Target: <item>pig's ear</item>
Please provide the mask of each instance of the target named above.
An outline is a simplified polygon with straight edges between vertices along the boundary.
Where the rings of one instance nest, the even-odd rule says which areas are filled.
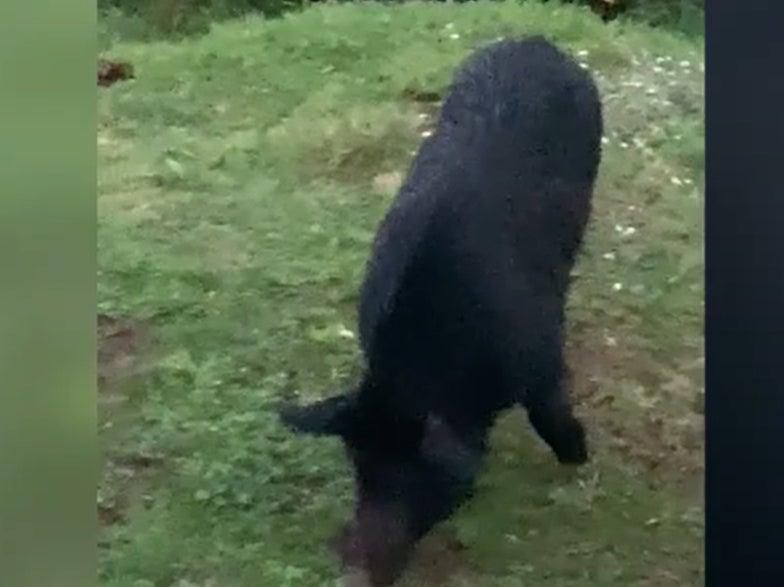
[[[294,431],[316,435],[330,435],[345,436],[349,434],[353,427],[356,416],[355,394],[351,393],[345,393],[317,402],[303,406],[289,406],[279,409],[280,420],[289,428]]]

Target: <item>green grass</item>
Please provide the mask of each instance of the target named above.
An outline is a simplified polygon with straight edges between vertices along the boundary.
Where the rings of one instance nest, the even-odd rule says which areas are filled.
[[[702,584],[702,319],[703,53],[699,43],[630,24],[601,25],[587,10],[555,5],[478,2],[464,5],[434,4],[317,6],[272,22],[255,18],[216,25],[207,36],[179,43],[115,44],[109,54],[133,62],[138,79],[99,92],[99,312],[141,322],[149,334],[140,351],[116,346],[99,399],[105,465],[97,499],[105,515],[123,519],[101,527],[101,582],[110,587],[188,587],[322,586],[332,584],[337,572],[324,544],[349,513],[351,480],[339,443],[294,436],[279,427],[272,408],[283,397],[326,395],[353,379],[359,364],[353,330],[356,292],[373,233],[436,107],[411,98],[443,91],[456,64],[478,44],[506,34],[545,33],[581,58],[597,77],[605,103],[607,138],[586,249],[579,262],[570,309],[570,354],[577,408],[589,427],[595,462],[580,472],[561,469],[518,412],[500,422],[477,498],[425,541],[406,580],[408,585],[684,586]]]

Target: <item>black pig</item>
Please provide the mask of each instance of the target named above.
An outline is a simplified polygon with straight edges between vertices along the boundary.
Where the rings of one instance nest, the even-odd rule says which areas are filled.
[[[590,214],[592,193],[601,156],[602,112],[598,91],[589,73],[542,37],[499,41],[477,51],[459,68],[446,95],[435,132],[421,144],[408,175],[378,231],[360,295],[359,328],[361,347],[367,364],[357,388],[308,406],[286,408],[281,419],[294,430],[341,437],[355,469],[357,497],[355,519],[344,528],[337,545],[343,565],[363,568],[374,585],[390,585],[399,577],[416,542],[470,496],[490,429],[501,410],[523,405],[533,426],[561,463],[582,464],[588,459],[584,428],[573,414],[566,385],[563,351],[565,303],[572,269]]]

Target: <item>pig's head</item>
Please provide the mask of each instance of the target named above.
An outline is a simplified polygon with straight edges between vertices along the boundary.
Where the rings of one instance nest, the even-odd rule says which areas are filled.
[[[389,410],[369,403],[356,394],[348,393],[305,406],[282,410],[281,417],[286,425],[299,432],[340,437],[353,464],[356,482],[356,499],[354,519],[343,528],[334,545],[342,567],[364,570],[374,586],[392,585],[401,574],[416,542],[435,525],[450,516],[459,505],[469,497],[481,456],[481,443],[469,445],[459,440],[450,428],[437,418],[408,419],[397,416]]]

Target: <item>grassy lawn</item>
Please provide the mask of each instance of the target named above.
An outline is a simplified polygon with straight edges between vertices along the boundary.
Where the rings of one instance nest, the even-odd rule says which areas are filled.
[[[431,4],[318,6],[280,20],[251,19],[216,25],[207,36],[178,43],[115,44],[108,55],[132,61],[138,78],[99,92],[99,404],[104,465],[99,491],[102,585],[117,587],[322,587],[333,583],[337,572],[324,544],[349,513],[351,480],[339,443],[293,436],[278,425],[272,407],[282,398],[328,395],[356,376],[359,362],[354,335],[356,293],[372,235],[456,65],[477,44],[508,34],[543,33],[574,53],[596,74],[606,107],[605,151],[586,248],[579,262],[570,310],[570,357],[577,410],[587,424],[595,458],[580,472],[561,469],[518,411],[500,421],[476,499],[425,541],[405,581],[411,586],[682,586],[702,584],[702,319],[703,55],[701,41],[632,25],[604,25],[587,10],[555,5],[477,2],[463,5]]]

